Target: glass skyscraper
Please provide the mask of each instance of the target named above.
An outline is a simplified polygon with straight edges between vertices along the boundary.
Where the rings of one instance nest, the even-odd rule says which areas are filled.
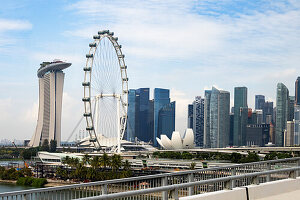
[[[263,95],[255,95],[255,109],[258,110],[263,110],[265,102],[265,96]]]
[[[246,118],[248,118],[248,111],[247,96],[247,88],[245,87],[235,87],[234,92],[234,126],[233,145],[236,146],[240,146],[245,145],[246,139],[245,131],[247,123],[247,119],[246,122],[246,124],[244,119],[246,114],[247,117]],[[243,109],[247,110],[247,112],[245,111],[243,111]],[[246,112],[247,114],[244,113]]]
[[[188,107],[188,116],[187,127],[193,129],[193,104],[189,104]]]
[[[204,108],[204,143],[204,147],[209,148],[210,148],[210,103],[212,90],[205,90]]]
[[[283,142],[284,130],[286,129],[286,125],[288,117],[289,107],[289,91],[287,87],[282,83],[278,83],[277,86],[276,106],[276,123],[275,138],[275,142],[276,146],[283,146]]]
[[[154,131],[153,140],[154,146],[158,146],[156,139],[156,137],[160,137],[161,134],[168,134],[166,133],[159,132],[158,126],[159,122],[159,111],[166,105],[170,103],[169,91],[168,89],[156,88],[154,90]]]
[[[204,133],[204,99],[200,97],[202,96],[197,96],[195,99],[194,103],[193,101],[193,128],[195,139],[194,139],[196,146],[201,147],[203,147]]]
[[[300,105],[300,77],[298,77],[295,83],[295,105]]]
[[[209,107],[210,107],[209,114],[207,121],[209,121],[209,126],[205,127],[209,130],[206,130],[206,137],[209,137],[209,143],[208,144],[208,140],[204,141],[206,142],[205,146],[207,147],[216,148],[221,148],[225,147],[229,145],[230,123],[230,93],[226,91],[219,90],[213,87],[210,94],[210,98]]]
[[[168,138],[171,138],[173,131],[175,131],[175,109],[176,105],[175,102],[172,102],[165,105],[159,110],[158,119],[158,136],[160,137],[161,134],[164,134],[168,136]],[[155,140],[156,142],[156,139]]]
[[[293,120],[295,120],[294,131],[295,138],[294,142],[295,140],[295,145],[300,145],[300,105],[295,105],[294,115],[295,119]]]
[[[125,137],[127,141],[134,141],[136,136],[135,132],[136,130],[136,90],[132,89],[130,89],[128,95],[128,111],[127,116],[128,114],[127,122],[126,137]]]

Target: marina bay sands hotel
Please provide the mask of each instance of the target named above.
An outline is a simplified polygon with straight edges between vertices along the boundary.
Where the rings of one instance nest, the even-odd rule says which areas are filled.
[[[62,100],[63,94],[64,74],[62,70],[68,68],[72,64],[56,60],[52,62],[43,62],[37,72],[37,75],[39,79],[39,104],[38,117],[36,129],[34,135],[28,145],[34,147],[42,145],[43,141],[47,139],[48,141],[55,140],[57,141],[57,146],[60,146],[61,136],[61,122]]]

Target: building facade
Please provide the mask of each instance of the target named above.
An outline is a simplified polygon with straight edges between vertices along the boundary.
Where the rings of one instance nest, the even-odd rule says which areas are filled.
[[[258,110],[263,110],[265,102],[265,96],[263,95],[255,95],[255,109]]]
[[[249,146],[265,146],[269,141],[270,125],[268,124],[248,124],[246,127],[246,145]]]
[[[299,76],[295,82],[295,105],[300,105],[300,78]]]
[[[294,126],[294,130],[295,140],[294,139],[295,145],[300,145],[300,105],[295,105],[294,116],[294,122],[295,122]]]
[[[287,87],[282,83],[278,83],[277,86],[276,106],[276,121],[275,140],[275,145],[278,146],[283,146],[284,144],[283,140],[284,135],[284,131],[286,128],[286,123],[288,118],[289,106],[289,91]]]
[[[295,142],[293,141],[295,141],[294,128],[295,122],[293,121],[287,121],[286,129],[284,133],[285,133],[284,136],[284,146],[294,146]]]
[[[193,129],[193,104],[189,104],[188,107],[188,116],[187,127],[191,129]]]
[[[203,147],[204,135],[204,101],[205,101],[201,96],[197,96],[194,101],[193,104],[193,130],[195,138],[195,142],[196,146],[201,147]]]
[[[158,119],[158,136],[160,137],[162,134],[167,136],[167,137],[171,138],[172,134],[175,130],[175,111],[176,103],[174,102],[170,102],[170,103],[165,105],[159,110]]]
[[[245,130],[247,123],[248,122],[244,123],[245,122],[244,118],[245,118],[245,111],[247,108],[247,114],[248,112],[247,95],[247,88],[245,87],[235,87],[234,90],[234,129],[233,144],[234,146],[238,146],[247,145],[245,144],[246,140],[245,136]],[[248,114],[247,115],[246,113],[247,117],[248,117]]]
[[[67,63],[60,61],[55,61],[53,62],[46,62],[42,63],[37,73],[39,80],[39,107],[37,124],[35,132],[29,144],[29,145],[34,147],[42,145],[45,140],[49,142],[54,139],[57,143],[57,146],[60,146],[61,140],[61,119],[62,105],[63,91],[64,77],[65,75],[62,70],[71,66],[71,63]]]
[[[210,105],[211,95],[212,91],[210,90],[205,90],[204,105],[204,139],[203,144],[204,142],[204,147],[209,148],[210,148]]]

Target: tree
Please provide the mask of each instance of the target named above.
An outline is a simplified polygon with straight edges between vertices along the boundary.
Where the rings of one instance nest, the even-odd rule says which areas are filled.
[[[88,164],[90,160],[90,156],[87,154],[86,153],[83,157],[82,161],[86,166],[87,162]]]
[[[196,164],[197,163],[193,162],[190,164],[190,169],[193,170],[195,169]]]
[[[57,145],[57,141],[55,140],[51,140],[50,143],[50,152],[56,152]]]
[[[101,158],[100,161],[101,166],[105,169],[110,165],[111,161],[110,157],[104,152],[104,153]]]
[[[120,155],[118,154],[113,154],[115,155],[111,156],[111,166],[113,171],[119,170],[122,165],[122,159]]]
[[[46,139],[45,139],[42,144],[41,149],[43,151],[49,151],[49,141]]]
[[[98,169],[100,165],[100,157],[98,156],[94,156],[89,162],[89,163],[93,169]]]
[[[128,160],[125,160],[124,164],[123,162],[123,168],[126,172],[127,171],[131,169],[131,165]]]

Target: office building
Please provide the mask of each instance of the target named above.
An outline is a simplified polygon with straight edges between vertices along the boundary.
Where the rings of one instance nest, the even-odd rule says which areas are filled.
[[[294,130],[295,140],[294,138],[295,145],[300,145],[300,105],[295,105],[294,116],[294,122],[295,122],[294,126]]]
[[[213,87],[212,90],[210,100],[210,109],[209,120],[210,124],[209,127],[210,131],[209,132],[210,144],[206,144],[206,146],[208,146],[212,148],[221,148],[225,147],[229,145],[230,125],[230,115],[229,117],[230,109],[230,93],[226,91],[222,91],[217,89]]]
[[[273,102],[266,101],[263,108],[263,122],[267,124],[271,124],[269,123],[274,121],[272,121],[273,115]],[[268,115],[269,117],[267,117]],[[266,119],[268,118],[268,120]]]
[[[230,127],[229,142],[229,146],[233,146],[233,141],[234,127],[234,114],[232,113],[230,113]]]
[[[295,142],[294,144],[294,137],[295,139],[294,132],[294,123],[295,125],[294,121],[287,121],[286,130],[283,132],[285,133],[284,136],[284,146],[294,146]]]
[[[275,140],[275,145],[278,146],[282,146],[284,145],[283,141],[284,131],[286,128],[286,123],[288,118],[289,108],[289,91],[287,87],[282,83],[278,83],[277,86],[276,106],[276,121]]]
[[[209,148],[210,148],[210,105],[211,95],[212,91],[210,90],[205,90],[204,105],[204,143],[204,147]]]
[[[290,121],[293,121],[294,119],[294,112],[295,98],[294,96],[289,96],[289,106],[288,110],[289,108],[288,113],[288,119],[286,120]]]
[[[43,62],[37,72],[37,75],[39,79],[39,104],[38,117],[36,129],[34,135],[28,145],[33,147],[40,146],[46,140],[49,142],[54,139],[57,143],[57,146],[60,146],[61,140],[61,122],[62,102],[63,94],[64,74],[62,70],[68,68],[72,64],[59,61],[55,61],[51,62]]]
[[[167,136],[167,137],[171,138],[173,131],[175,131],[175,105],[176,107],[175,101],[165,105],[159,110],[158,117],[158,134],[160,138],[162,134]],[[155,139],[154,141],[156,141]]]
[[[193,129],[193,104],[189,104],[188,107],[188,116],[187,127],[191,129]]]
[[[257,117],[256,124],[262,124],[263,122],[263,110],[256,110],[256,115]]]
[[[248,113],[247,94],[247,88],[245,87],[235,87],[234,92],[234,128],[233,145],[235,146],[239,146],[246,145],[245,130],[247,123]],[[246,123],[245,120],[245,114],[246,116]],[[246,114],[245,112],[246,110]],[[243,121],[242,119],[243,117]]]
[[[300,105],[300,77],[298,77],[295,83],[295,105]]]
[[[263,95],[255,95],[255,109],[258,110],[263,110],[265,102],[265,96]]]
[[[160,135],[163,134],[167,135],[172,133],[174,130],[172,132],[168,133],[163,133],[159,132],[159,126],[158,128],[159,120],[159,113],[162,108],[166,105],[170,103],[169,91],[168,89],[156,88],[154,90],[154,133],[153,138],[154,146],[158,146],[157,142],[156,137],[160,138]]]
[[[194,101],[192,105],[193,105],[193,125],[192,125],[195,138],[195,142],[196,146],[201,147],[203,147],[204,135],[204,102],[205,100],[200,96],[196,96]]]
[[[136,136],[136,115],[137,111],[136,100],[136,90],[134,89],[130,89],[128,95],[128,109],[127,116],[128,114],[127,122],[126,137],[125,137],[127,141],[134,141]]]
[[[264,146],[269,142],[269,138],[270,126],[269,124],[250,124],[246,126],[246,145],[249,146]]]

